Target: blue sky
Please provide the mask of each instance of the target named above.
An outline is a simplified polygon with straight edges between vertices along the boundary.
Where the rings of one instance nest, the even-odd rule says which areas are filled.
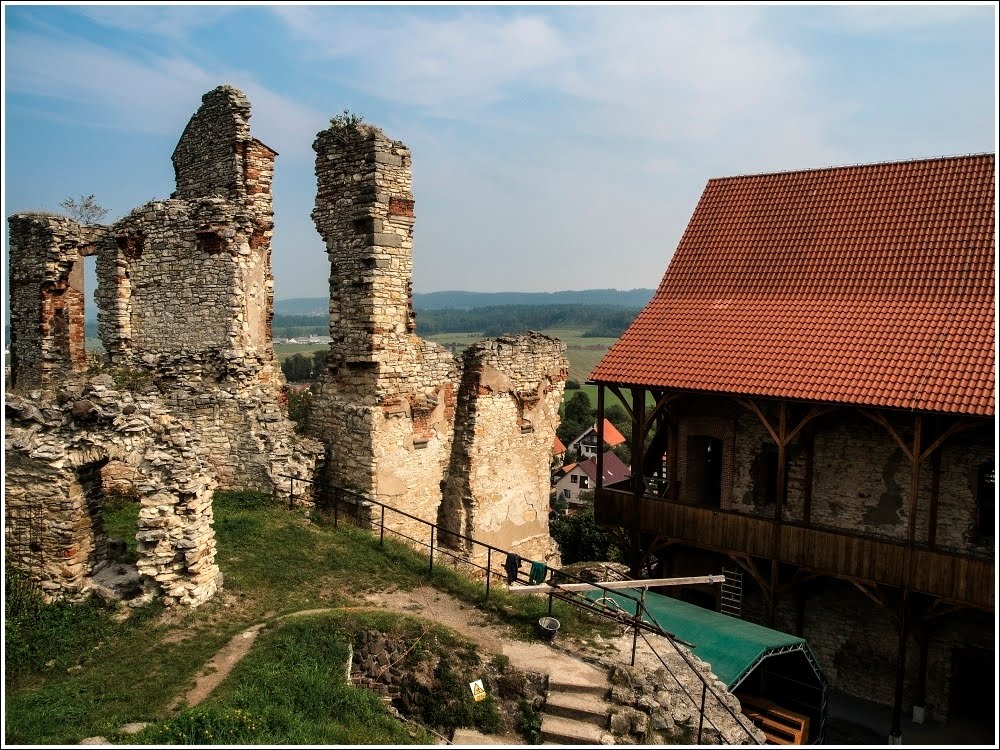
[[[224,82],[246,91],[253,105],[252,132],[280,153],[274,185],[277,223],[273,245],[276,297],[326,296],[328,268],[323,245],[310,220],[315,188],[311,143],[330,117],[348,108],[412,148],[416,210],[414,290],[550,291],[565,289],[656,286],[709,177],[986,151],[996,147],[996,12],[993,5],[884,6],[392,6],[286,5],[48,6],[7,4],[5,8],[4,212],[55,208],[67,196],[94,193],[114,220],[150,199],[168,197],[174,187],[170,154],[202,94]]]

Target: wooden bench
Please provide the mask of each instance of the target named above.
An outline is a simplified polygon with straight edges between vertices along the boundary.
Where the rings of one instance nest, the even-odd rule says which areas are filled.
[[[743,708],[743,712],[764,734],[769,744],[804,744],[808,743],[809,718],[785,708],[765,698],[743,694],[736,695]]]

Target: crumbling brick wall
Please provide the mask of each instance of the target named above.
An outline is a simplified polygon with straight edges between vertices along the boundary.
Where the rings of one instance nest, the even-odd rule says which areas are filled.
[[[273,215],[270,189],[276,153],[249,135],[250,106],[242,93],[227,85],[210,91],[182,135],[173,158],[178,188],[170,199],[150,202],[111,226],[82,226],[69,218],[25,213],[11,217],[12,324],[16,376],[7,402],[23,400],[21,413],[8,411],[7,434],[21,436],[7,444],[7,490],[15,511],[8,519],[8,549],[16,566],[30,571],[51,596],[81,594],[89,577],[105,560],[99,510],[103,481],[141,496],[139,573],[168,600],[196,604],[210,596],[218,584],[211,530],[211,487],[269,490],[286,500],[290,485],[284,474],[310,479],[323,447],[311,439],[296,436],[281,403],[282,378],[273,353],[270,326],[273,309],[273,278],[269,262]],[[91,377],[84,352],[82,257],[96,254],[98,327],[114,382],[141,389],[141,399],[106,397],[110,383]],[[90,389],[88,398],[73,397],[74,403],[102,404],[67,422],[65,388]],[[299,502],[309,501],[309,483],[293,485]],[[155,414],[150,425],[138,420],[137,413]],[[46,434],[43,447],[36,446],[39,429]],[[91,446],[84,455],[77,449],[81,440]]]
[[[459,395],[454,447],[439,518],[443,541],[448,541],[445,532],[457,533],[518,553],[521,557],[558,564],[558,550],[548,532],[550,476],[546,458],[553,444],[568,366],[563,342],[535,332],[519,336],[487,339],[468,347],[463,354],[463,376]],[[485,562],[486,550],[455,539],[451,545],[471,553],[474,561]]]
[[[108,563],[103,523],[101,469],[111,459],[135,466],[141,479],[135,484],[141,505],[137,530],[139,569],[146,589],[169,603],[196,605],[210,598],[222,582],[216,563],[211,498],[215,483],[205,465],[210,449],[165,408],[154,387],[142,394],[117,389],[111,376],[100,375],[83,384],[64,385],[57,392],[7,393],[5,476],[5,541],[8,562],[34,579],[48,600],[60,597],[79,598],[87,594],[88,578]]]
[[[409,149],[368,125],[334,124],[316,139],[318,191],[313,216],[318,231],[324,238],[331,264],[330,331],[332,340],[325,373],[313,399],[309,422],[311,431],[327,445],[328,481],[354,489],[423,519],[434,521],[450,454],[458,376],[457,362],[446,349],[416,337],[411,300],[413,207]],[[427,528],[391,513],[386,524],[418,539],[427,536]]]
[[[446,349],[416,336],[411,294],[414,211],[409,149],[372,126],[335,120],[314,142],[318,188],[313,218],[326,245],[331,264],[330,331],[332,340],[325,373],[311,403],[309,430],[326,444],[327,482],[351,488],[430,523],[440,522],[443,528],[522,547],[543,558],[554,551],[548,536],[549,458],[566,366],[560,343],[541,335],[487,342],[474,347],[465,363],[479,370],[462,381],[459,364]],[[429,539],[427,526],[389,512],[385,525],[418,540]],[[478,390],[487,368],[509,384],[504,391]],[[502,476],[489,481],[481,477],[504,464]],[[455,413],[461,380],[463,390],[461,412]],[[445,485],[453,498],[442,502]],[[534,432],[524,429],[534,420]]]
[[[86,371],[83,257],[95,254],[103,233],[103,227],[82,225],[66,217],[35,213],[10,216],[10,245],[9,282],[11,313],[11,385],[20,388],[40,387]]]

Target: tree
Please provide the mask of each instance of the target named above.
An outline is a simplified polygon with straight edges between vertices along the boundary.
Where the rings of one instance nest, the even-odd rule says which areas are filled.
[[[550,534],[559,546],[562,564],[567,565],[577,562],[618,561],[625,559],[616,543],[595,521],[592,509],[587,508],[569,516],[557,516],[550,521]]]
[[[297,353],[290,356],[282,363],[281,368],[284,375],[288,382],[307,382],[311,380],[313,369],[313,359],[301,353]]]
[[[325,348],[314,352],[313,357],[313,365],[312,376],[313,380],[318,380],[323,374],[325,372],[329,349]]]
[[[574,379],[567,379],[565,383],[565,390],[580,390],[581,387],[579,382]]]
[[[563,417],[557,432],[558,437],[567,445],[595,423],[596,413],[591,405],[589,397],[585,391],[581,390],[575,392],[565,405]]]
[[[81,195],[79,199],[69,197],[60,202],[60,207],[74,219],[83,224],[94,224],[99,223],[108,215],[108,210],[97,202],[94,194],[86,196]]]

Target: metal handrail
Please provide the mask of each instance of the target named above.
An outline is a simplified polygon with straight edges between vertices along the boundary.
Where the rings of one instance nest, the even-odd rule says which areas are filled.
[[[439,525],[381,502],[354,490],[287,474],[276,474],[290,481],[290,507],[293,507],[294,482],[299,481],[333,491],[335,528],[339,523],[339,496],[344,493],[359,502],[381,507],[379,523],[379,545],[383,544],[386,530],[420,546],[428,546],[430,551],[429,573],[433,573],[435,538],[436,532],[439,542],[441,537]],[[666,638],[702,684],[699,728],[696,744],[700,744],[703,724],[705,720],[725,739],[721,731],[704,711],[707,694],[711,694],[730,715],[741,729],[757,744],[761,743],[708,683],[701,671],[679,647],[679,643],[692,647],[664,630],[645,606],[644,593],[638,598],[619,589],[612,592],[634,603],[634,615],[628,615],[623,608],[620,613],[628,616],[633,633],[632,666],[635,664],[636,648],[640,631],[647,631]],[[464,556],[458,555],[438,545],[438,552],[486,573],[486,601],[489,601],[491,576],[504,577],[492,570],[492,556],[494,552],[507,556],[511,552],[460,533],[444,530],[444,534],[451,538],[463,540],[487,549],[487,563],[485,567]],[[611,612],[610,608],[599,606],[587,597],[578,597],[569,592],[557,592],[548,593],[548,612],[551,617],[553,599],[558,599],[585,611],[622,623],[621,614]],[[385,525],[385,510],[387,510],[430,527],[430,544],[416,539]],[[612,591],[598,583],[586,580],[562,570],[549,567],[552,585],[558,587],[557,577],[590,584],[602,591],[606,600]],[[697,703],[643,633],[642,639],[696,707]],[[356,514],[360,525],[360,514]]]

